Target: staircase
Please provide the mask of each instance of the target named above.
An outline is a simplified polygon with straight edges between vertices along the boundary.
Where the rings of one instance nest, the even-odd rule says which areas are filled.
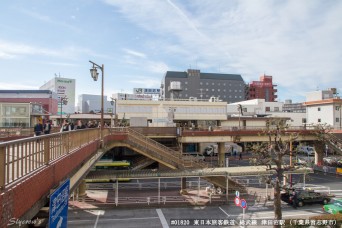
[[[155,161],[147,157],[143,157],[142,159],[139,159],[139,161],[135,162],[131,168],[131,170],[139,170],[144,168],[150,165],[155,162]]]
[[[142,152],[151,159],[159,162],[173,169],[178,169],[182,170],[189,169],[194,169],[209,168],[209,164],[191,155],[183,155],[181,152],[173,150],[129,128],[127,130],[127,136],[126,143],[136,149]],[[204,177],[209,181],[214,184],[224,189],[226,188],[226,182],[225,177],[215,176],[217,177]],[[244,186],[237,183],[230,179],[228,183],[229,191],[233,191],[238,190],[242,192],[245,190]]]
[[[326,142],[328,142],[329,146],[330,146],[336,150],[339,155],[342,155],[342,140],[338,137],[331,133],[327,133],[329,134],[326,134]]]

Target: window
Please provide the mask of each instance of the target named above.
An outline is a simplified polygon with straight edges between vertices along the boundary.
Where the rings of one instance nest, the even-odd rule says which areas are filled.
[[[306,123],[306,118],[302,118],[302,123],[306,124],[304,123]]]
[[[321,109],[322,108],[318,107],[318,111],[321,111]]]
[[[187,80],[186,82],[185,80],[185,84],[188,84]]]
[[[188,90],[186,87],[185,90]]]
[[[201,85],[204,83],[200,82],[200,86]]]
[[[270,107],[265,107],[265,111],[270,111]]]
[[[212,85],[215,85],[215,83],[212,83]]]
[[[206,81],[206,85],[209,85],[208,81],[207,83]]]
[[[274,107],[274,111],[277,112],[279,111],[279,107]]]
[[[220,92],[220,89],[218,89],[218,92]]]
[[[212,91],[215,91],[215,89],[212,89]]]
[[[340,119],[338,118],[336,118],[336,122],[340,122]]]
[[[225,86],[226,86],[226,83],[222,84]]]
[[[335,106],[335,110],[338,111],[340,110],[340,106]]]
[[[321,121],[320,117],[318,120],[319,124]]]
[[[208,89],[205,90],[208,91]]]

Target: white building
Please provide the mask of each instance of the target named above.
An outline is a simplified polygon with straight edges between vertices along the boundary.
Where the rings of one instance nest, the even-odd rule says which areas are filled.
[[[50,90],[56,93],[57,93],[59,101],[59,107],[58,112],[61,113],[61,106],[60,101],[61,97],[66,97],[68,102],[62,106],[62,110],[64,114],[74,113],[75,111],[75,83],[76,83],[75,79],[64,78],[60,77],[55,77],[43,85],[38,89],[43,90]]]
[[[136,100],[117,100],[117,111],[118,119],[128,119],[135,117],[145,117],[149,122],[149,126],[161,127],[162,126],[175,126],[175,123],[187,124],[183,126],[205,127],[209,120],[214,122],[227,120],[227,102],[192,101],[177,100],[171,101]]]
[[[266,116],[274,118],[288,118],[287,125],[294,127],[302,126],[306,121],[306,113],[287,112],[283,112],[283,108],[284,104],[283,102],[266,102],[265,99],[255,99],[239,102],[228,104],[227,107],[228,116],[235,117],[240,115],[246,117],[250,116],[257,116],[264,117]],[[241,114],[239,108],[240,104],[242,108],[242,115]]]
[[[342,100],[338,97],[334,97],[334,90],[327,90],[323,91],[319,91],[311,92],[307,94],[306,102],[304,104],[306,107],[307,119],[307,123],[315,125],[320,124],[325,124],[330,126],[336,129],[341,129],[341,112]]]
[[[92,112],[97,113],[101,111],[101,95],[82,94],[78,96],[78,98],[77,111],[81,113],[87,113]],[[104,96],[104,113],[113,113],[113,111],[114,105],[111,105],[110,101],[107,100],[107,96]]]

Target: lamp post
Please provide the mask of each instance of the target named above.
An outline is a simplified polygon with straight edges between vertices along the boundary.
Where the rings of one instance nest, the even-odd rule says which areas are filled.
[[[68,99],[65,95],[64,97],[60,97],[61,111],[60,115],[61,125],[62,127],[63,121],[63,115],[62,117],[63,113],[62,108],[63,108],[63,104],[66,105],[67,105],[68,101]]]
[[[101,113],[100,130],[100,136],[101,146],[103,146],[103,132],[104,122],[103,118],[104,110],[104,65],[101,66],[91,61],[88,61],[93,64],[93,66],[90,70],[91,76],[95,82],[96,80],[97,82],[98,76],[97,69],[100,69],[102,73],[101,91]]]
[[[112,114],[114,114],[114,124],[112,124],[113,126],[111,127],[115,126],[114,127],[116,126],[115,121],[116,123],[115,119],[116,121],[116,115],[117,111],[116,113],[116,108],[117,99],[116,98],[112,98],[111,96],[111,102],[110,102],[113,107],[113,110],[115,110],[114,113],[112,110]]]

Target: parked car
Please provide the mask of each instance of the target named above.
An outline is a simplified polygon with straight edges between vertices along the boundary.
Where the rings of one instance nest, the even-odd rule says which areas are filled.
[[[308,156],[314,156],[315,154],[315,148],[311,146],[302,146],[298,148],[298,152],[301,153],[303,153]]]
[[[329,203],[331,199],[335,195],[331,195],[329,194],[316,192],[312,190],[296,189],[295,189],[297,196],[297,206],[301,207],[306,204],[310,204],[317,203],[324,204],[324,205]],[[292,204],[292,191],[294,190],[288,190],[281,194],[281,200],[290,204]]]
[[[205,156],[202,155],[196,152],[185,152],[184,155],[188,155],[196,157],[198,160],[205,161]]]
[[[338,198],[340,199],[336,199],[332,202],[334,203],[328,204],[323,206],[323,210],[326,212],[330,213],[331,214],[342,214],[342,198]]]

